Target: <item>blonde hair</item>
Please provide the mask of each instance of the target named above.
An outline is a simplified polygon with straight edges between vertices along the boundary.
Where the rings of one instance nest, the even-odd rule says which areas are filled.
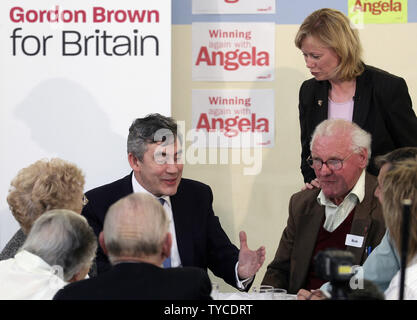
[[[24,233],[28,234],[35,220],[46,211],[54,209],[66,209],[81,213],[83,203],[82,201],[85,179],[80,169],[75,165],[58,158],[54,158],[50,160],[45,159],[40,160],[25,168],[21,169],[11,183],[7,200],[10,209],[13,215],[20,225]]]
[[[296,47],[300,49],[305,38],[310,36],[320,41],[327,47],[333,49],[340,58],[340,62],[335,71],[336,76],[339,80],[346,81],[352,80],[364,72],[364,66],[362,60],[362,47],[360,41],[358,30],[352,28],[349,20],[341,11],[325,8],[315,11],[306,18],[300,27],[296,35],[295,40]]]
[[[385,222],[390,232],[390,234],[398,250],[401,251],[402,221],[403,212],[402,201],[406,199],[411,199],[412,203],[411,207],[409,229],[409,244],[407,257],[408,263],[417,253],[417,158],[395,162],[386,174],[384,178],[382,189],[383,199],[382,203]]]

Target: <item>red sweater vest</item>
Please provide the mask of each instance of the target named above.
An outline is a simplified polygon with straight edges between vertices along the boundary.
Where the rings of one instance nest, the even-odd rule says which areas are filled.
[[[332,248],[333,249],[345,250],[346,248],[345,242],[346,238],[346,235],[350,233],[351,228],[355,209],[353,209],[343,222],[332,232],[329,232],[323,228],[324,220],[323,218],[323,223],[319,231],[310,264],[309,272],[307,276],[305,288],[309,290],[313,289],[317,289],[321,287],[325,282],[325,281],[320,278],[318,278],[314,271],[314,258],[318,252],[323,250]]]

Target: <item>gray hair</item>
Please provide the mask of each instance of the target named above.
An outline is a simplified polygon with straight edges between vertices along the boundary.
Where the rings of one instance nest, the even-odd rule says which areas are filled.
[[[392,165],[400,161],[402,161],[408,159],[412,159],[417,157],[417,147],[403,147],[394,150],[386,154],[375,157],[374,161],[377,167],[380,168],[385,164],[389,164]]]
[[[177,137],[181,140],[181,136],[178,136],[176,123],[172,118],[157,114],[150,114],[143,118],[139,118],[133,121],[133,122],[129,129],[129,133],[127,143],[127,152],[132,154],[141,161],[147,149],[147,145],[150,144],[161,142],[168,144],[174,143]]]
[[[140,257],[158,254],[161,250],[163,242],[169,229],[169,222],[165,212],[161,204],[153,196],[143,193],[135,193],[121,199],[111,206],[108,211],[105,220],[103,229],[105,245],[108,252],[110,262],[113,263],[117,258],[122,256],[133,257]]]
[[[88,224],[86,219],[79,214],[69,210],[61,209],[55,209],[46,212],[37,219],[32,227],[24,244],[22,249],[40,257],[51,266],[60,266],[63,270],[64,280],[68,281],[75,275],[85,267],[92,263],[97,247],[97,241],[93,230]]]
[[[331,136],[337,133],[349,134],[351,138],[351,143],[350,147],[352,152],[360,153],[360,149],[366,149],[368,153],[368,162],[371,157],[371,143],[372,139],[370,134],[358,126],[356,123],[349,121],[341,119],[327,119],[320,123],[314,130],[310,144],[310,151],[312,150],[312,146],[317,136]]]

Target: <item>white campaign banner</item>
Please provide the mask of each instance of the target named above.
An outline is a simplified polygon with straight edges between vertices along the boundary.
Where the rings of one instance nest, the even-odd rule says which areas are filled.
[[[11,180],[19,170],[42,158],[58,157],[76,164],[84,171],[87,190],[121,177],[131,171],[127,161],[126,142],[129,127],[135,118],[154,112],[170,115],[171,91],[171,1],[131,0],[116,1],[54,0],[35,1],[29,0],[1,0],[0,5],[0,147],[2,151],[0,166],[0,250],[19,227],[9,211],[6,199]]]
[[[270,81],[274,80],[275,45],[275,23],[192,23],[192,80],[197,81]]]
[[[270,14],[275,13],[275,0],[208,0],[192,0],[192,13],[195,14],[266,14]]]
[[[192,90],[192,128],[194,131],[194,147],[227,148],[274,147],[274,91],[271,89],[257,89],[255,90]]]

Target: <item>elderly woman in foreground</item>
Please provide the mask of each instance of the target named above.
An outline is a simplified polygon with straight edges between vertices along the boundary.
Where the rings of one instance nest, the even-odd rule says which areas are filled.
[[[35,220],[45,212],[54,209],[68,209],[80,214],[86,200],[83,193],[85,180],[81,170],[75,165],[58,158],[54,158],[50,160],[40,160],[25,168],[20,170],[15,178],[12,180],[10,190],[7,199],[11,212],[21,227],[7,244],[0,254],[0,260],[13,258],[25,241],[28,234]]]

